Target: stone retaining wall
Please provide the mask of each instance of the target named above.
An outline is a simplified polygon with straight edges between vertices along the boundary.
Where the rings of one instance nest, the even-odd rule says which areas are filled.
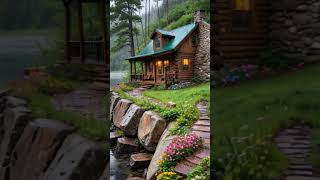
[[[46,119],[33,119],[31,116],[31,111],[28,109],[26,100],[10,96],[8,92],[0,92],[0,179],[13,180],[68,180],[96,180],[102,177],[103,171],[107,165],[106,152],[103,151],[100,145],[81,136],[74,132],[74,128],[58,121]]]
[[[270,45],[272,49],[278,50],[287,57],[292,58],[304,59],[308,61],[320,60],[320,2],[317,0],[279,0],[271,3],[271,8],[272,12],[270,16]]]

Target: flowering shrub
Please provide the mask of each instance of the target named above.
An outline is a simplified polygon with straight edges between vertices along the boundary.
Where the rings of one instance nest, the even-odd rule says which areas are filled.
[[[164,172],[160,173],[157,177],[157,180],[177,180],[181,178],[182,177],[177,174],[178,173],[172,172]]]
[[[193,123],[198,119],[199,115],[199,111],[193,106],[189,104],[185,104],[180,106],[180,114],[177,120],[176,119],[176,124],[174,128],[170,129],[170,133],[173,135],[177,134],[179,135],[186,134],[189,130]]]
[[[197,150],[202,147],[202,139],[197,136],[196,134],[192,133],[188,135],[179,136],[173,139],[171,143],[166,147],[165,152],[161,155],[162,159],[157,162],[160,166],[160,172],[171,172],[175,169],[173,169],[177,162],[192,154]]]
[[[203,159],[200,165],[199,165],[190,172],[187,176],[187,180],[209,180],[210,178],[210,157],[208,157]]]
[[[173,84],[172,85],[168,87],[168,89],[173,90],[175,90],[185,88],[190,86],[193,85],[191,82],[179,82],[181,83]]]

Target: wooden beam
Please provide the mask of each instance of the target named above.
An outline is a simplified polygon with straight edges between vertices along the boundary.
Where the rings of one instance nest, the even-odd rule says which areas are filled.
[[[153,61],[154,71],[154,82],[156,85],[156,61]]]
[[[106,13],[105,0],[100,0],[101,14],[101,19],[102,35],[102,39],[103,43],[102,41],[103,49],[103,58],[106,64],[106,66],[109,62],[109,57],[108,50],[109,48],[107,46],[107,30],[106,23],[107,25]]]
[[[132,81],[132,61],[129,61],[130,65],[130,81]]]
[[[69,64],[71,61],[70,50],[69,46],[70,36],[70,29],[71,25],[70,27],[71,21],[70,23],[71,19],[70,8],[69,2],[64,2],[65,12],[65,58]]]
[[[134,72],[135,78],[137,74],[136,73],[136,62],[135,60],[133,66],[134,64]]]
[[[83,19],[82,8],[82,4],[81,0],[77,0],[78,8],[78,24],[80,40],[80,59],[83,64],[85,61],[85,51],[84,36]]]
[[[165,67],[164,60],[162,60],[163,69],[164,81],[166,84],[166,72]]]

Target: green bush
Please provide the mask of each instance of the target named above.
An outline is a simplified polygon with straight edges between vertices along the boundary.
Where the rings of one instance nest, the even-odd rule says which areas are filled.
[[[204,158],[201,163],[190,172],[189,172],[187,176],[187,180],[195,180],[193,179],[200,180],[209,180],[210,178],[210,157],[206,157],[208,158]]]
[[[176,125],[174,128],[170,129],[170,133],[173,135],[177,135],[176,134],[180,135],[187,134],[189,131],[194,122],[199,118],[199,112],[197,109],[197,108],[190,104],[184,104],[180,107],[180,114],[177,120],[176,121]]]
[[[65,93],[72,91],[74,89],[73,85],[69,82],[64,80],[60,80],[52,77],[48,77],[47,79],[43,80],[39,80],[36,84],[37,87],[39,92],[44,94],[47,95],[53,95]]]
[[[179,108],[164,108],[166,109],[162,109],[160,112],[161,117],[162,117],[168,121],[173,121],[179,117],[181,109]]]

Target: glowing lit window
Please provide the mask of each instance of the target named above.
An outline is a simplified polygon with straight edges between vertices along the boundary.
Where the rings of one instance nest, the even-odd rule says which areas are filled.
[[[156,64],[159,68],[160,67],[162,66],[162,61],[157,61]]]
[[[164,66],[168,66],[169,65],[169,61],[167,60],[164,61]]]
[[[234,0],[234,4],[232,18],[232,25],[234,28],[241,29],[247,29],[251,27],[252,23],[252,5],[251,1],[253,0]]]
[[[190,60],[188,59],[183,59],[182,61],[182,65],[187,66],[190,64]]]
[[[235,0],[235,3],[234,10],[248,11],[251,10],[250,0]]]

